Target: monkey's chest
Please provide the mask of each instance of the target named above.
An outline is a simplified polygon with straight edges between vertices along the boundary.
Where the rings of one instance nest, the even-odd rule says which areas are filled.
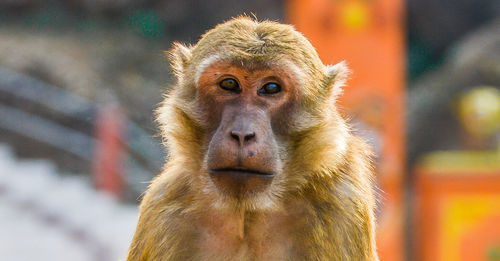
[[[291,238],[287,231],[278,227],[272,227],[268,224],[264,225],[246,226],[243,230],[233,224],[228,224],[217,228],[205,228],[200,238],[198,258],[205,260],[285,260],[290,258],[293,247]]]

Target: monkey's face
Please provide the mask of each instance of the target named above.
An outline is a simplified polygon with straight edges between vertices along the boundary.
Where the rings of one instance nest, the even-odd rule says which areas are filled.
[[[304,178],[309,174],[324,171],[324,164],[316,164],[318,158],[330,162],[340,161],[341,156],[346,147],[345,140],[347,128],[337,112],[334,103],[347,74],[347,69],[343,63],[331,66],[325,66],[307,39],[290,26],[267,21],[260,23],[247,18],[227,22],[207,32],[197,44],[191,47],[176,43],[168,53],[173,71],[178,81],[159,110],[158,120],[162,125],[162,131],[168,146],[172,164],[182,162],[183,166],[192,179],[192,186],[205,192],[217,205],[228,206],[235,202],[249,208],[264,208],[276,206],[287,191],[295,191],[308,181]]]
[[[287,126],[283,125],[283,119],[291,116],[291,112],[297,103],[297,94],[294,88],[296,80],[290,70],[282,66],[274,66],[270,68],[261,67],[250,70],[230,62],[219,61],[214,63],[203,70],[198,81],[197,101],[204,114],[207,136],[206,153],[205,158],[207,171],[212,181],[220,191],[240,199],[266,190],[276,176],[280,175],[282,164],[280,160],[280,137],[284,137],[287,132]]]

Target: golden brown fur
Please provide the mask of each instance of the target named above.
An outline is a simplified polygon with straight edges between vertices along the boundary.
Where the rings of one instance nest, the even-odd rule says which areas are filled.
[[[347,73],[345,65],[324,66],[307,40],[290,26],[271,22],[257,22],[244,16],[227,22],[206,33],[196,45],[190,48],[176,43],[170,54],[173,68],[178,80],[159,110],[158,119],[169,150],[169,158],[162,173],[154,179],[141,203],[139,224],[127,260],[364,260],[377,260],[374,237],[374,198],[371,181],[370,150],[363,141],[351,134],[345,122],[339,115],[334,104]],[[214,68],[212,64],[226,60],[249,70],[272,67],[293,75],[298,89],[293,108],[288,108],[283,122],[287,127],[279,138],[280,171],[266,191],[241,200],[234,200],[217,190],[207,176],[206,169],[207,121],[209,117],[201,108],[197,87],[207,68]]]

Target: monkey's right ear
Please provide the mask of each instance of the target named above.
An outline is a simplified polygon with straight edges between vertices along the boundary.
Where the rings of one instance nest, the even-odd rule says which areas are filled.
[[[179,79],[183,74],[186,67],[192,56],[190,47],[189,47],[177,42],[174,42],[171,49],[170,50],[166,52],[167,57],[170,62],[170,64],[174,74]]]

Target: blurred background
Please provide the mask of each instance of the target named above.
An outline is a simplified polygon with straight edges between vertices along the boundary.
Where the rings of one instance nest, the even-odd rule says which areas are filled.
[[[162,147],[153,113],[173,79],[163,53],[175,41],[194,44],[204,31],[223,21],[240,14],[255,14],[260,20],[269,19],[292,24],[309,38],[325,63],[332,64],[345,60],[354,71],[339,105],[343,113],[350,118],[356,132],[368,139],[377,152],[376,167],[378,185],[380,189],[378,215],[378,248],[382,260],[500,260],[500,0],[466,0],[444,1],[422,0],[276,0],[233,1],[225,0],[0,0],[0,259],[12,261],[25,260],[118,260],[124,257],[136,225],[140,197],[153,177],[158,173],[168,152]]]

